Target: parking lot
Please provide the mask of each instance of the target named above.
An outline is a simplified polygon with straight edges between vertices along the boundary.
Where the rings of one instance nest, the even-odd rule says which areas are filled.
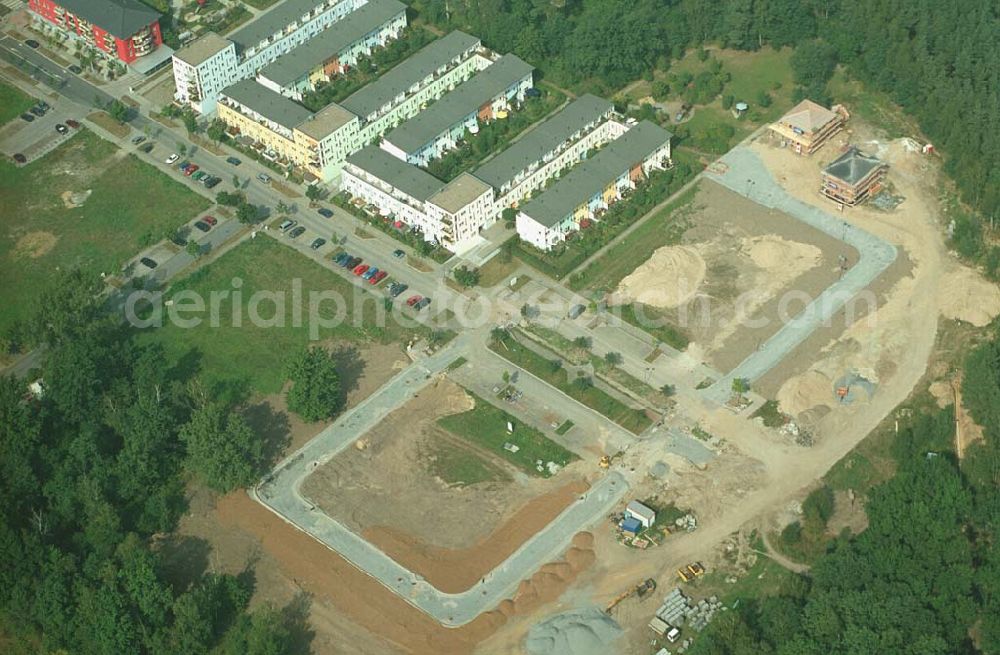
[[[79,116],[67,105],[55,101],[47,102],[49,108],[43,112],[37,106],[33,108],[36,113],[26,112],[23,116],[10,121],[0,132],[0,149],[6,155],[13,158],[17,155],[23,155],[25,162],[15,161],[18,165],[23,165],[40,157],[57,147],[72,135],[74,130],[67,126],[67,121],[79,120]],[[57,130],[58,125],[62,126],[61,131]],[[31,117],[30,121],[26,120],[27,116]]]

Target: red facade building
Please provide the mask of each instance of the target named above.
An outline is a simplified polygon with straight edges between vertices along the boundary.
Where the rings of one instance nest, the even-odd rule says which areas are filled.
[[[64,30],[77,36],[90,45],[125,63],[129,63],[152,52],[163,43],[158,21],[160,14],[148,6],[136,0],[28,0],[29,10]]]

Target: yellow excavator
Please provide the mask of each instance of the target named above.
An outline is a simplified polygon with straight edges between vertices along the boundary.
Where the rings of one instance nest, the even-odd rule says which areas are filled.
[[[619,458],[624,454],[623,451],[619,451],[611,455],[602,455],[599,462],[599,467],[602,469],[608,469],[613,462],[615,460]]]
[[[606,606],[605,611],[607,614],[611,614],[614,608],[625,599],[633,595],[637,596],[641,600],[647,597],[650,593],[656,589],[656,581],[650,577],[645,580],[628,589],[615,598]]]

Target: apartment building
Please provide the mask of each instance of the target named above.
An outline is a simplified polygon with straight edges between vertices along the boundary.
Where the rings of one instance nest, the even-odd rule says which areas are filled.
[[[326,83],[355,65],[360,57],[369,55],[377,48],[385,46],[387,42],[398,37],[406,26],[406,6],[396,0],[368,0],[367,3],[309,41],[296,47],[259,71],[256,79],[266,87],[300,101],[304,93],[315,90],[317,84]]]
[[[483,48],[480,39],[456,30],[429,44],[344,100],[340,105],[360,118],[362,129],[362,143],[369,143],[400,123],[416,115],[421,109],[493,63],[488,51]]]
[[[615,113],[611,102],[590,94],[585,94],[572,102],[547,119],[521,135],[513,145],[490,159],[473,173],[476,177],[495,188],[500,208],[515,206],[562,171],[583,159],[589,150],[600,147],[622,135],[627,129],[623,123],[611,119]]]
[[[284,0],[242,28],[224,37],[211,33],[204,35],[175,53],[173,57],[173,71],[176,89],[175,99],[203,114],[214,113],[220,92],[238,82],[255,76],[259,70],[316,36],[365,4],[367,0]]]
[[[99,50],[109,57],[129,65],[141,57],[148,55],[163,44],[159,23],[160,14],[147,5],[135,0],[28,0],[29,11],[65,33]]]
[[[821,148],[832,136],[841,130],[848,117],[846,111],[840,105],[828,109],[808,99],[804,99],[776,122],[769,126],[770,130],[780,139],[783,144],[787,144],[798,154],[809,155]]]
[[[406,121],[385,135],[381,145],[387,152],[409,163],[424,165],[453,148],[466,132],[477,132],[479,123],[492,121],[498,111],[510,108],[511,104],[522,102],[525,93],[533,84],[532,67],[515,55],[507,54],[436,101],[432,106]]]
[[[585,226],[585,221],[594,220],[611,205],[632,189],[654,169],[661,169],[670,166],[670,133],[650,121],[642,121],[564,175],[552,186],[522,206],[516,217],[517,232],[521,239],[543,250],[548,250],[566,239],[568,234]]]
[[[346,156],[359,147],[355,139],[357,132],[357,117],[334,104],[314,113],[292,100],[252,80],[244,80],[222,90],[217,105],[218,117],[226,123],[232,136],[248,140],[266,158],[281,164],[294,164],[320,179],[331,179]]]
[[[287,130],[281,131],[281,123],[275,123],[275,135],[262,135],[260,131],[268,122],[258,122],[255,115],[254,103],[277,104],[277,100],[256,88],[261,86],[272,94],[281,94],[272,87],[257,83],[229,85],[220,95],[229,94],[225,109],[219,109],[219,116],[232,130],[262,145],[265,151],[279,152],[282,159],[302,168],[326,181],[334,179],[347,155],[376,140],[392,125],[418,113],[428,103],[442,96],[478,71],[490,66],[497,56],[481,47],[479,40],[462,33],[453,33],[430,44],[339,104],[332,104],[316,115],[330,116],[330,121],[321,121],[322,128],[299,129],[298,136],[301,142],[306,134],[312,135],[319,158],[302,159],[303,151],[294,143],[290,145]],[[204,42],[205,52],[211,52],[225,39],[209,34]],[[304,115],[307,110],[287,96],[286,101],[299,107],[299,112],[283,111],[286,116]],[[184,56],[198,55],[200,43],[193,43]],[[247,121],[255,123],[248,130]]]
[[[438,243],[453,251],[459,250],[482,230],[497,219],[493,188],[466,172],[451,182],[444,183],[417,166],[395,157],[379,147],[368,146],[347,158],[342,173],[342,188],[352,196],[379,208],[380,213],[389,220],[401,223],[400,229],[418,228],[426,240]]]

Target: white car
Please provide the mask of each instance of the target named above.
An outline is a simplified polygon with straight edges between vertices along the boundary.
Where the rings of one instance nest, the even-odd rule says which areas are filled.
[[[166,164],[169,165],[174,163],[179,159],[179,155],[175,153],[169,156],[165,161]]]

